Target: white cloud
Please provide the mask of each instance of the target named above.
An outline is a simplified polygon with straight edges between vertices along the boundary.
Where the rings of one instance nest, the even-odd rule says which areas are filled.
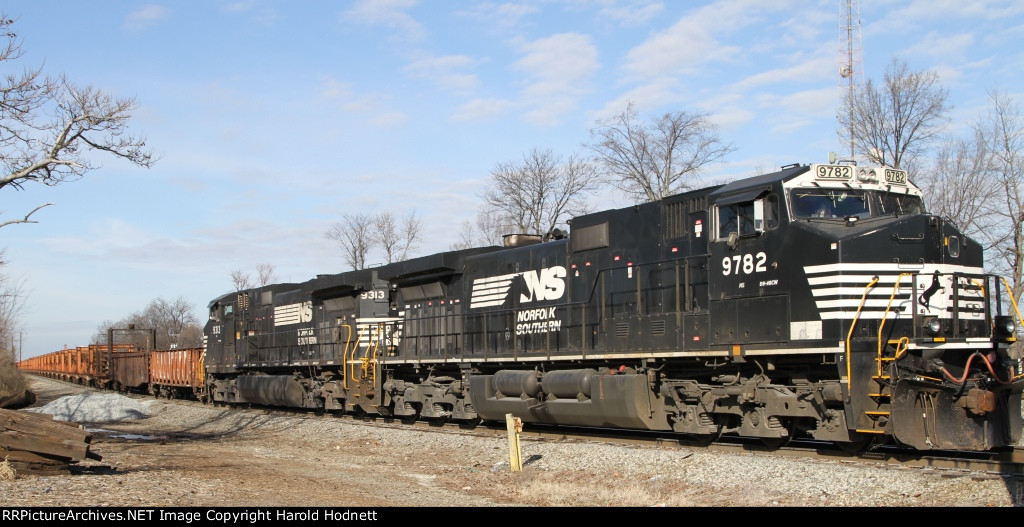
[[[810,82],[815,83],[830,77],[838,77],[838,60],[834,58],[818,57],[791,66],[763,71],[749,76],[731,86],[737,90],[745,90],[760,86],[764,86],[786,82],[805,83]]]
[[[629,51],[624,69],[630,77],[647,78],[662,76],[677,76],[705,62],[732,60],[742,49],[738,46],[725,44],[718,40],[718,35],[737,32],[748,25],[752,18],[751,7],[735,3],[720,2],[697,10],[681,18],[669,28],[658,32],[644,42]]]
[[[639,113],[645,113],[679,100],[678,82],[668,78],[659,78],[645,84],[638,86],[611,100],[592,115],[595,120],[604,120],[619,114],[625,109],[628,103],[633,103]]]
[[[650,21],[664,10],[665,5],[662,1],[640,0],[631,0],[624,5],[614,4],[600,9],[599,13],[602,19],[607,19],[615,21],[619,25],[627,27],[640,26]]]
[[[884,17],[877,17],[877,20],[865,26],[865,33],[878,34],[895,31],[904,32],[914,28],[933,26],[932,21],[955,21],[959,25],[971,20],[1005,20],[1024,14],[1024,4],[1016,0],[914,0],[907,4],[887,12]]]
[[[413,40],[417,40],[425,36],[427,32],[424,26],[406,11],[418,5],[418,0],[358,0],[352,7],[341,14],[341,19],[367,25],[387,27],[396,30],[396,35]]]
[[[479,120],[503,113],[514,106],[512,102],[504,99],[475,99],[467,102],[461,105],[456,109],[452,119],[456,121],[468,121]]]
[[[764,107],[780,107],[793,114],[804,114],[808,113],[817,114],[829,114],[834,113],[838,98],[838,87],[825,88],[789,93],[781,96],[775,95],[762,95],[757,98]]]
[[[123,26],[130,31],[134,32],[138,32],[148,27],[155,25],[169,16],[172,11],[162,6],[150,4],[130,13],[126,18]]]
[[[596,47],[588,36],[575,33],[562,33],[530,42],[521,46],[525,56],[511,65],[513,69],[523,72],[526,76],[522,97],[524,105],[533,109],[527,111],[526,117],[529,121],[543,125],[556,124],[564,114],[573,109],[582,95],[590,91],[590,80],[599,67]]]
[[[373,92],[358,92],[351,83],[342,81],[332,78],[327,78],[321,81],[321,87],[317,90],[318,98],[329,103],[335,108],[345,113],[358,116],[367,123],[376,127],[391,128],[404,124],[408,118],[403,112],[389,108],[387,102],[387,96]]]
[[[403,71],[414,77],[426,79],[434,83],[442,89],[458,95],[467,95],[474,92],[479,84],[479,79],[475,74],[462,71],[476,65],[479,61],[466,55],[446,55],[444,56],[427,56],[419,58],[406,66]]]
[[[963,59],[967,50],[973,46],[975,41],[974,34],[970,33],[949,34],[932,31],[896,55],[926,56],[951,61],[958,61]]]
[[[521,25],[523,19],[539,11],[536,6],[523,3],[502,2],[504,3],[483,2],[470,8],[457,11],[457,15],[479,20],[491,27],[496,27],[506,30]]]
[[[228,13],[240,13],[248,16],[253,20],[269,26],[276,22],[280,18],[280,14],[273,8],[262,5],[254,0],[238,0],[221,4],[221,10]]]

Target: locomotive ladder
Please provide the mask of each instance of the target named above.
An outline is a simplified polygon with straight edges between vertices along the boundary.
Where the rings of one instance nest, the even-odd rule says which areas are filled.
[[[909,344],[909,337],[883,340],[884,327],[894,299],[899,289],[900,281],[906,276],[911,276],[911,273],[901,273],[897,278],[886,309],[879,324],[877,336],[877,352],[874,358],[875,366],[870,382],[868,396],[874,404],[867,404],[863,412],[866,419],[859,421],[858,424],[867,423],[868,427],[858,426],[855,432],[867,434],[884,434],[890,420],[891,412],[892,392],[891,365],[906,351]],[[849,386],[854,386],[851,376],[850,341],[868,293],[878,283],[879,279],[876,275],[865,288],[860,305],[850,327],[847,339],[847,375]]]

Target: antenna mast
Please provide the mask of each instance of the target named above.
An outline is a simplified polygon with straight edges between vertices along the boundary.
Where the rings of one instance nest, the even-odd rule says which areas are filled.
[[[859,0],[840,0],[840,23],[839,39],[840,45],[839,82],[841,106],[839,112],[840,145],[843,141],[842,130],[845,121],[849,152],[849,160],[855,160],[854,134],[853,130],[855,115],[855,98],[857,86],[863,78],[862,39],[860,23]]]

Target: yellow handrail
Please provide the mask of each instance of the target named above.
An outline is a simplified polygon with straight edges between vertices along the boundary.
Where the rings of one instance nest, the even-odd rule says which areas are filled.
[[[362,330],[356,335],[356,339],[347,341],[346,348],[343,354],[343,361],[345,366],[343,368],[343,376],[344,380],[343,387],[347,392],[348,388],[347,380],[348,381],[347,367],[349,360],[348,355],[351,350],[352,360],[354,363],[355,355],[362,337]],[[354,377],[355,369],[353,364],[352,372],[353,374],[352,380],[356,381],[359,380]],[[349,344],[353,344],[349,350]]]
[[[376,326],[376,335],[371,333],[371,338],[373,342],[372,347],[367,345],[367,350],[362,359],[363,375],[365,378],[368,370],[372,371],[372,384],[376,386],[376,358],[379,354],[379,350],[383,339],[384,332],[383,328],[385,323],[379,321]]]
[[[1024,328],[1024,320],[1023,320],[1015,299],[1012,294],[1011,289],[1005,277],[1000,276],[1004,284],[1006,292],[1017,315],[1018,319],[1018,323]]]
[[[851,372],[851,359],[850,342],[852,338],[852,334],[866,299],[866,297],[870,290],[879,280],[879,276],[874,276],[872,280],[865,288],[861,301],[854,318],[851,323],[846,342],[846,361],[847,373],[846,377],[848,386],[853,384],[850,381],[852,375]]]
[[[909,346],[909,337],[903,336],[897,341],[895,354],[893,359],[899,359],[907,350]],[[881,375],[881,371],[879,369],[879,375]]]
[[[901,273],[897,278],[889,301],[887,307],[879,324],[878,337],[878,353],[877,351],[878,374],[880,377],[882,366],[883,346],[882,335],[887,316],[899,287],[900,282],[904,276],[911,276],[911,273]],[[913,302],[913,296],[916,295],[916,291],[911,293],[911,299]]]
[[[342,350],[342,369],[343,389],[347,390],[347,381],[346,376],[347,368],[347,364],[345,359],[351,339],[352,333],[352,329],[350,325],[346,324],[341,324],[338,329],[345,328],[348,332],[344,342],[346,342]]]

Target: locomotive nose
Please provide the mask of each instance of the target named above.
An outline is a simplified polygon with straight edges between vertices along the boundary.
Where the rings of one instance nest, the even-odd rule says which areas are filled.
[[[875,249],[891,249],[895,256],[894,260],[905,265],[930,264],[963,264],[962,253],[966,239],[955,225],[938,216],[929,215],[927,216],[907,216],[889,227],[890,232],[888,236],[890,243],[889,247],[879,246]]]

